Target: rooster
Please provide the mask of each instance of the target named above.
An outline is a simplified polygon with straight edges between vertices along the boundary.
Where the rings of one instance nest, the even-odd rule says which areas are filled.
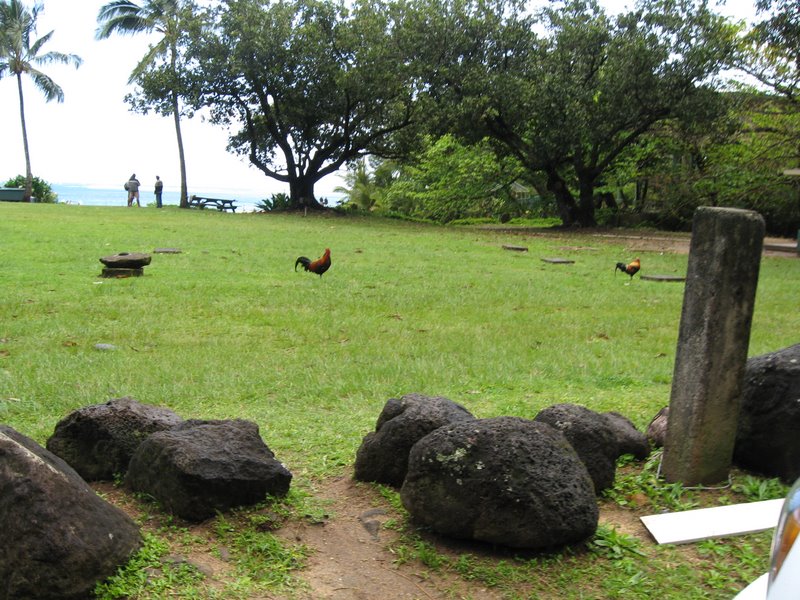
[[[295,272],[299,263],[306,270],[317,274],[321,277],[331,266],[330,249],[326,248],[323,256],[313,261],[304,256],[298,257],[295,264]]]
[[[615,273],[618,270],[623,272],[629,275],[632,281],[633,276],[639,271],[641,266],[639,258],[635,258],[631,263],[627,264],[620,262],[616,262]]]

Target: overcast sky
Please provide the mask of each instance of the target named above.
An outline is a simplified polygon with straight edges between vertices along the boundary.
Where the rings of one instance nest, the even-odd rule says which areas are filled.
[[[24,77],[25,108],[33,174],[51,183],[117,188],[134,172],[144,184],[159,174],[169,190],[179,187],[179,169],[173,119],[152,114],[145,116],[131,113],[123,98],[132,88],[126,83],[131,71],[147,50],[149,40],[143,36],[118,36],[102,41],[95,41],[96,16],[104,0],[44,0],[44,10],[40,13],[36,39],[54,29],[54,35],[42,50],[76,54],[84,60],[80,69],[58,65],[47,65],[42,69],[64,89],[65,103],[47,102],[28,79]],[[265,176],[259,171],[226,151],[227,131],[196,118],[182,120],[190,193],[203,194],[218,191],[236,192],[261,197],[278,192],[288,192],[288,187]],[[4,77],[0,82],[0,179],[5,180],[25,171],[15,78]],[[753,0],[732,0],[719,10],[724,14],[751,21],[754,15]],[[343,182],[337,176],[330,176],[316,185],[316,196],[323,197]],[[625,0],[601,0],[611,13],[617,13],[629,3]]]

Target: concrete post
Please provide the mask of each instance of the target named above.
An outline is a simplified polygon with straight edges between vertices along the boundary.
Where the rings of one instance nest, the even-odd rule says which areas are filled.
[[[765,227],[762,217],[755,212],[736,209],[701,207],[695,212],[671,394],[669,417],[662,468],[663,475],[669,481],[690,485],[716,483],[726,479],[731,465],[739,412],[739,400],[746,361]]]

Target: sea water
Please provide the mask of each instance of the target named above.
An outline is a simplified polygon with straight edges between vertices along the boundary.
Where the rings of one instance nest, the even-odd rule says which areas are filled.
[[[65,184],[52,184],[51,188],[58,196],[58,203],[93,206],[127,206],[127,193],[121,185],[119,189],[102,188]],[[225,193],[203,194],[212,197],[236,200],[237,212],[244,212],[256,210],[262,199],[270,196],[266,194],[262,197],[252,192],[223,194]],[[180,192],[176,190],[169,190],[165,189],[162,195],[162,205],[179,205]],[[140,206],[155,205],[155,196],[152,190],[143,186],[140,189]]]
[[[127,206],[127,193],[121,185],[119,189],[102,188],[70,184],[51,184],[51,188],[58,196],[58,203],[93,206]],[[196,194],[200,196],[235,200],[237,212],[250,212],[258,210],[264,199],[270,198],[272,194],[268,193],[261,195],[251,190],[233,190],[226,192],[211,191]],[[151,187],[140,186],[140,202],[141,206],[155,205],[155,196]],[[179,205],[180,191],[164,189],[162,196],[162,205]],[[334,206],[344,200],[342,193],[324,194],[329,206]]]

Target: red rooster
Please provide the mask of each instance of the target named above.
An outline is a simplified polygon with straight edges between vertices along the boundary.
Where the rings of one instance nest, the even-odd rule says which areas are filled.
[[[617,270],[622,271],[630,276],[632,281],[633,276],[640,270],[641,266],[639,258],[635,258],[631,263],[627,264],[620,262],[616,263],[615,274]]]
[[[323,256],[313,261],[304,256],[298,257],[295,264],[295,272],[297,269],[298,264],[302,265],[306,271],[309,271],[317,274],[321,277],[331,266],[330,249],[326,248]]]

